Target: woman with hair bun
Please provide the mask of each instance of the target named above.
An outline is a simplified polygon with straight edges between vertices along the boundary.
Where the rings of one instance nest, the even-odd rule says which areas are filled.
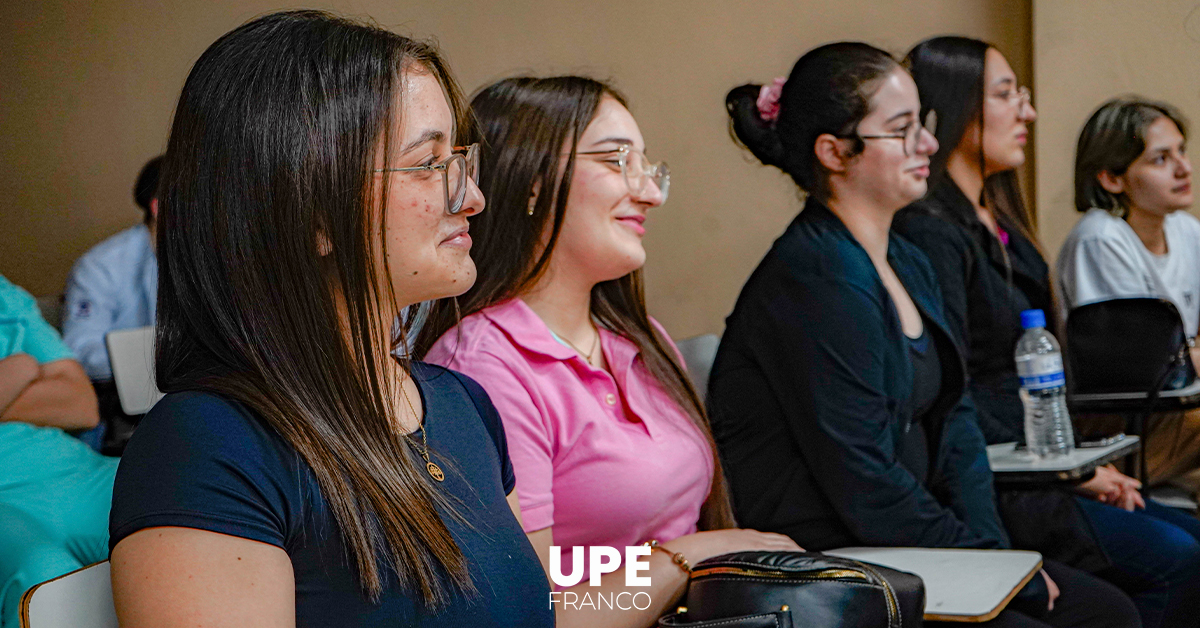
[[[855,545],[978,548],[1005,548],[1011,545],[997,512],[983,438],[976,425],[963,362],[945,319],[935,273],[919,249],[890,232],[894,214],[926,193],[930,159],[939,147],[933,133],[936,115],[922,109],[914,79],[887,53],[860,42],[822,45],[799,58],[787,80],[765,88],[751,84],[730,91],[727,102],[735,137],[765,164],[781,168],[807,195],[805,207],[775,243],[747,282],[729,319],[711,375],[708,398],[714,433],[728,472],[736,514],[745,525],[787,534],[805,547],[818,550]],[[1035,578],[991,624],[998,626],[1138,626],[1138,617],[1128,598],[1113,586],[1049,560],[1041,576]]]
[[[938,37],[920,43],[906,56],[925,109],[939,112],[938,139],[943,149],[932,162],[930,195],[897,214],[894,229],[921,248],[932,264],[944,298],[949,325],[965,353],[971,393],[978,407],[978,423],[989,444],[1024,440],[1024,410],[1013,352],[1023,330],[1019,313],[1033,308],[1054,315],[1049,273],[1021,195],[1015,170],[1024,163],[1028,127],[1036,118],[1028,88],[1019,86],[1016,75],[1002,54],[988,43],[964,37]],[[1017,547],[1041,552],[1120,586],[1135,601],[1145,626],[1195,626],[1200,602],[1200,521],[1141,496],[1140,483],[1111,467],[1100,467],[1092,478],[1074,487],[1003,488],[999,493],[1000,513]]]

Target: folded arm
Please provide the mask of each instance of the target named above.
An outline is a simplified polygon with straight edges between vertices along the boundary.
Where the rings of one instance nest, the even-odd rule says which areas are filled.
[[[41,370],[36,360],[28,354],[19,353],[0,360],[0,416],[4,415],[9,407],[39,375]]]
[[[84,429],[94,427],[99,421],[98,402],[89,380],[79,363],[72,359],[60,359],[41,365],[35,365],[37,373],[4,408],[0,421],[18,421],[40,426],[55,427],[66,429]],[[9,386],[7,381],[0,387],[0,403]],[[29,368],[19,364],[11,368],[24,369]],[[19,356],[10,356],[5,363]]]

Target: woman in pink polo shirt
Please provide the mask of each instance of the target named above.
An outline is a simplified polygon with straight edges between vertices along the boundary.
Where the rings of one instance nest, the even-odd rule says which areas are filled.
[[[471,103],[485,137],[480,182],[490,210],[471,219],[472,254],[480,271],[474,287],[455,301],[436,302],[417,342],[418,356],[471,375],[486,389],[503,418],[515,469],[524,528],[548,571],[551,546],[561,547],[563,571],[571,572],[571,546],[627,547],[655,540],[663,545],[649,557],[651,587],[629,590],[649,593],[652,604],[641,611],[555,605],[559,626],[647,626],[676,602],[686,587],[688,565],[729,551],[799,549],[787,536],[735,529],[726,487],[703,408],[670,338],[646,312],[641,271],[646,256],[641,242],[648,210],[664,202],[669,182],[666,165],[648,162],[642,136],[621,95],[603,83],[581,77],[507,78],[484,89]],[[618,593],[625,589],[623,569],[605,577],[600,588],[577,584],[577,594]]]

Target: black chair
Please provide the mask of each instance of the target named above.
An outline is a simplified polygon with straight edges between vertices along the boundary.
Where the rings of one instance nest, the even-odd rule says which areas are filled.
[[[1200,406],[1200,385],[1190,359],[1189,347],[1180,316],[1172,301],[1155,298],[1109,299],[1084,305],[1069,311],[1065,334],[1065,351],[1068,388],[1068,405],[1072,413],[1111,413],[1125,415],[1126,430],[1142,438],[1143,452],[1140,457],[1139,479],[1146,480],[1145,423],[1152,413],[1173,410],[1184,410]]]

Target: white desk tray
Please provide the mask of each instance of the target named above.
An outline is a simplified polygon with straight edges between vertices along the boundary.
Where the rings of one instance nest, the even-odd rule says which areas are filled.
[[[979,622],[992,620],[1041,568],[1042,558],[1038,552],[1010,550],[997,550],[851,547],[827,551],[823,553],[884,566],[916,574],[924,581],[926,592],[925,621]]]

